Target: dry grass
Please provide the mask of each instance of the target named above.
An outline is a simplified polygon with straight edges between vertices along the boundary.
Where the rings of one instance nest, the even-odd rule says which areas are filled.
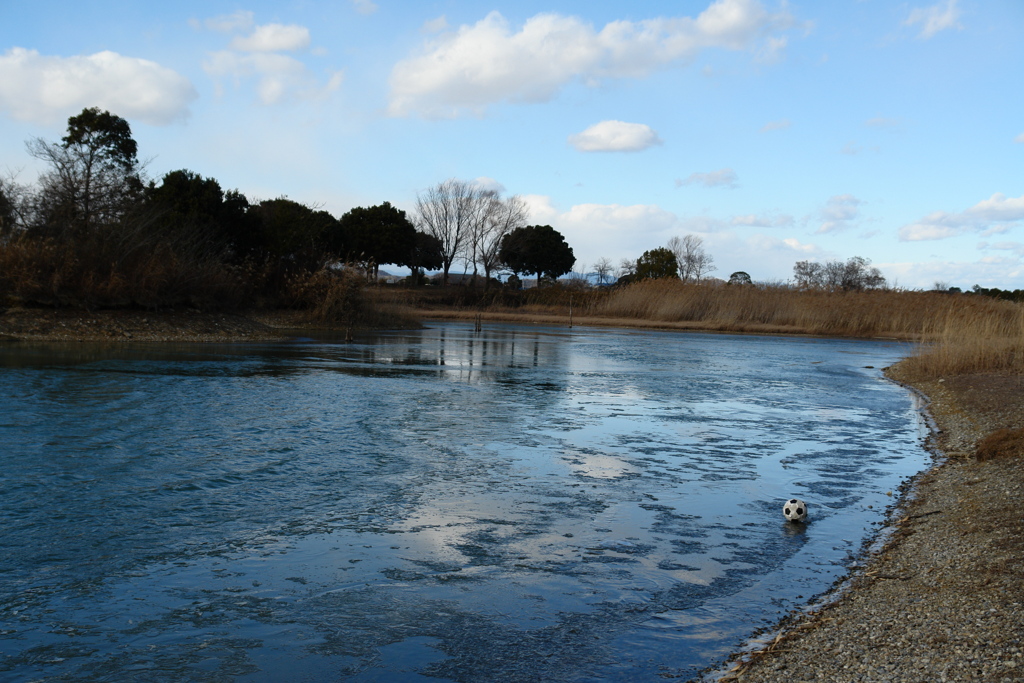
[[[992,300],[967,297],[958,298],[939,293],[877,290],[869,291],[833,292],[817,290],[796,290],[784,287],[704,286],[663,280],[643,282],[614,292],[594,310],[596,314],[617,317],[632,317],[666,321],[699,321],[715,324],[719,329],[742,331],[752,326],[765,326],[807,334],[864,337],[891,337],[914,340],[932,339],[949,324],[977,314],[988,316],[993,313]]]
[[[992,300],[991,309],[969,311],[973,314],[950,320],[932,344],[924,345],[915,355],[904,362],[906,372],[912,377],[931,378],[976,373],[996,372],[1012,374],[1024,374],[1024,304]]]
[[[237,274],[214,257],[204,254],[201,250],[167,240],[143,242],[127,230],[103,235],[73,239],[18,239],[0,245],[0,302],[86,309],[120,307],[159,308],[180,305],[208,308],[232,307],[243,299],[244,291]]]
[[[350,330],[355,329],[408,328],[418,324],[415,318],[394,292],[368,286],[364,274],[354,269],[336,270],[325,268],[313,273],[302,273],[294,275],[289,282],[290,308],[305,310],[306,323]]]
[[[984,461],[1012,457],[1024,457],[1024,429],[999,429],[979,442],[974,455],[978,461]]]

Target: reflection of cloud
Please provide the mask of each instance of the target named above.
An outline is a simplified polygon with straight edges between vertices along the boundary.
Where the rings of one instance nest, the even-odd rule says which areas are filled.
[[[613,120],[608,120],[593,125],[582,132],[569,137],[570,144],[580,152],[625,152],[640,151],[662,143],[656,132],[645,124],[631,123]]]
[[[592,87],[609,78],[642,78],[671,63],[690,61],[703,50],[714,48],[734,50],[758,50],[771,57],[785,46],[777,34],[793,25],[793,19],[785,10],[771,14],[756,0],[716,0],[697,17],[666,17],[635,22],[627,20],[610,22],[600,31],[578,18],[545,12],[531,17],[516,31],[497,10],[476,23],[439,36],[426,44],[422,53],[397,63],[391,74],[391,115],[457,116],[467,112],[480,114],[487,106],[499,102],[540,102],[549,100],[574,80]]]
[[[565,456],[565,460],[576,473],[588,477],[604,479],[617,479],[638,472],[636,468],[618,457],[593,453],[588,453],[575,450]]]
[[[165,125],[186,115],[188,104],[198,96],[189,80],[172,70],[150,61],[105,51],[86,56],[61,57],[40,55],[37,51],[13,47],[0,57],[0,110],[6,110],[16,119],[30,121],[55,121],[84,108],[98,106],[130,119],[138,119],[154,125]]]
[[[899,232],[900,239],[904,241],[913,241],[942,239],[968,232],[978,232],[988,235],[1002,233],[1024,220],[1024,196],[1010,199],[1001,193],[997,193],[962,212],[951,213],[942,211],[932,212],[915,223],[902,227]]]

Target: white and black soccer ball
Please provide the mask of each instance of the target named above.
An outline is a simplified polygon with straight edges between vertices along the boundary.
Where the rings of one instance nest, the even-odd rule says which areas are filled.
[[[796,498],[787,500],[783,507],[783,514],[786,519],[791,522],[802,522],[806,520],[808,511],[806,503]]]

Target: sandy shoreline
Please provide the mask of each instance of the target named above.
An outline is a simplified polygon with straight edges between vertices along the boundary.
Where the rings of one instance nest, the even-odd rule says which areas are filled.
[[[766,647],[741,654],[707,679],[796,683],[800,681],[1024,681],[1024,461],[1020,457],[978,462],[973,456],[977,441],[999,428],[1024,428],[1024,376],[972,375],[925,382],[909,382],[896,365],[888,374],[918,390],[930,400],[929,410],[938,428],[930,441],[938,464],[920,475],[901,503],[886,544],[854,570],[844,594],[815,612],[792,617]],[[68,341],[138,342],[143,341],[212,342],[272,341],[289,338],[297,328],[313,329],[294,313],[241,316],[190,311],[151,313],[124,311],[85,312],[11,309],[0,313],[0,342],[22,343]],[[527,314],[485,319],[565,324],[566,318]],[[643,327],[635,321],[604,321],[601,325]],[[592,324],[580,318],[575,324]]]

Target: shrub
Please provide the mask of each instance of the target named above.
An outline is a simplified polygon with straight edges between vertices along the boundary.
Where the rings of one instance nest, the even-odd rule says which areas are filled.
[[[1019,457],[1024,456],[1024,429],[1001,429],[994,432],[979,442],[974,455],[978,461],[985,461],[1010,457]]]

